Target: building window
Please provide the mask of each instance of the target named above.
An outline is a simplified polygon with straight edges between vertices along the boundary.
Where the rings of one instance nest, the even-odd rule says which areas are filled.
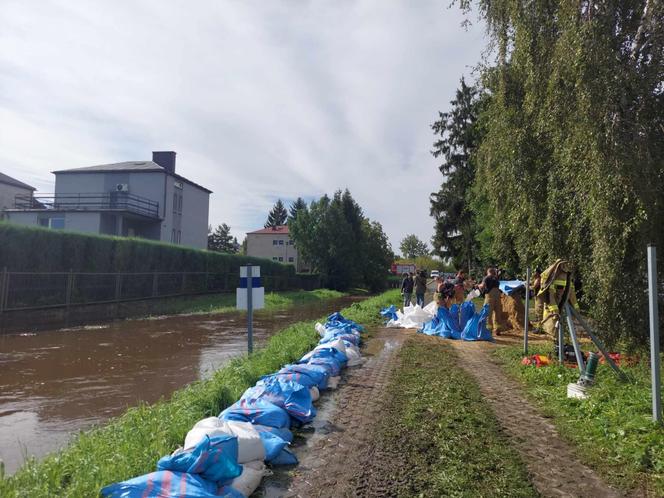
[[[183,214],[182,213],[183,197],[184,196],[180,195],[179,196],[178,210],[179,214]]]
[[[65,229],[65,217],[51,217],[49,218],[38,218],[38,224],[43,227],[54,229]]]
[[[178,200],[178,195],[179,194],[175,193],[173,195],[173,214],[176,214],[177,212]]]
[[[278,259],[276,256],[272,258],[273,261],[277,261]]]
[[[279,245],[284,245],[284,241],[283,240],[279,240]]]
[[[278,260],[281,262],[283,262],[283,257],[279,257]]]
[[[176,233],[175,229],[172,229],[171,240],[172,243],[175,243]]]
[[[274,239],[276,240],[273,240],[273,245],[278,245],[278,240]]]
[[[177,243],[180,244],[181,242],[181,232],[179,229],[177,232]]]
[[[294,257],[289,257],[288,260],[291,264],[292,263],[294,262]]]

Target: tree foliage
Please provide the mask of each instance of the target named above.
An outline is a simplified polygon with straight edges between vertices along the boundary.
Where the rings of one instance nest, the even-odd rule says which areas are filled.
[[[281,226],[286,224],[288,216],[288,212],[280,198],[278,200],[270,211],[266,222],[263,227],[267,228]]]
[[[558,256],[572,260],[584,284],[584,299],[611,343],[623,340],[633,344],[645,341],[647,312],[644,285],[646,243],[653,242],[664,248],[664,160],[664,2],[649,0],[626,0],[563,2],[536,0],[526,4],[513,0],[479,0],[479,10],[488,27],[497,55],[496,64],[482,70],[482,83],[492,96],[484,114],[486,132],[477,151],[477,175],[475,186],[494,230],[485,237],[492,257],[522,268],[527,264],[544,266]],[[467,8],[470,3],[462,0],[461,5]]]
[[[482,134],[478,121],[482,103],[477,88],[468,86],[463,78],[448,112],[439,112],[439,119],[432,126],[433,131],[439,138],[435,141],[432,153],[434,157],[443,159],[439,169],[444,177],[439,191],[431,194],[431,213],[435,221],[435,231],[432,241],[435,253],[444,258],[450,258],[456,267],[461,267],[464,262],[469,270],[477,263],[479,258],[478,229],[472,205],[473,186],[476,167],[475,152],[480,142]]]
[[[224,223],[223,222],[220,226],[219,224],[213,232],[210,225],[208,229],[208,242],[207,246],[208,250],[233,254],[238,253],[240,246],[236,238],[230,234],[231,227]]]
[[[291,235],[302,257],[311,263],[313,269],[321,274],[330,287],[342,290],[354,287],[367,287],[373,291],[385,288],[387,275],[393,256],[389,242],[380,224],[366,218],[361,208],[353,198],[348,190],[336,192],[332,198],[326,195],[311,203],[308,209],[301,210],[289,226]]]
[[[307,205],[305,201],[299,196],[291,205],[289,208],[288,217],[288,221],[289,223],[296,219],[298,215],[298,213],[302,211],[307,209]]]
[[[425,242],[421,240],[414,234],[409,234],[404,237],[400,244],[400,250],[405,258],[412,259],[422,256],[426,256],[430,254],[429,248]]]

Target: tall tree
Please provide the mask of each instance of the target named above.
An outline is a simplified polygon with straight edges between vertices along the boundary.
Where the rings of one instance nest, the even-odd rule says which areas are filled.
[[[297,218],[299,212],[307,209],[307,205],[305,201],[299,196],[291,205],[289,209],[288,218],[289,223]]]
[[[281,199],[278,200],[273,207],[269,213],[267,220],[264,226],[266,228],[281,226],[286,224],[288,216],[288,213]]]
[[[451,258],[457,267],[464,263],[471,269],[478,258],[477,228],[471,202],[476,166],[474,154],[480,142],[481,135],[478,120],[480,109],[480,101],[477,88],[466,85],[463,77],[449,112],[439,112],[439,119],[432,126],[435,135],[439,137],[434,143],[432,153],[434,157],[443,159],[439,169],[444,177],[439,191],[431,194],[431,213],[435,221],[435,231],[432,241],[435,253],[444,258]]]
[[[208,250],[234,254],[238,252],[240,248],[237,238],[232,236],[230,233],[231,228],[227,224],[223,223],[217,226],[213,233],[211,226],[208,229]]]
[[[355,286],[365,286],[373,290],[379,290],[385,286],[387,274],[393,255],[386,237],[379,223],[373,222],[364,217],[361,208],[346,189],[345,193],[338,190],[331,199],[326,195],[313,202],[307,210],[299,212],[297,218],[289,225],[291,234],[302,257],[311,263],[314,269],[322,275],[329,286],[342,290]]]
[[[430,252],[426,243],[413,234],[409,234],[402,240],[399,247],[405,258],[409,259],[413,259],[422,256],[426,256],[430,254]]]
[[[495,227],[491,239],[491,255],[499,261],[515,260],[523,267],[527,264],[546,265],[559,256],[572,261],[585,284],[584,300],[608,342],[645,343],[647,305],[639,275],[645,275],[644,248],[649,241],[664,246],[664,230],[660,229],[664,213],[664,48],[664,2],[648,0],[609,0],[602,2],[554,2],[534,0],[526,8],[517,0],[478,0],[477,5],[499,55],[496,65],[483,69],[482,81],[492,96],[483,117],[486,133],[477,152],[476,189],[487,200],[487,217]],[[463,7],[470,6],[469,0],[460,0]]]

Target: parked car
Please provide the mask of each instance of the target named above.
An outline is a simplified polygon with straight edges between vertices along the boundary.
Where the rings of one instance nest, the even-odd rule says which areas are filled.
[[[430,274],[430,278],[435,278],[439,276],[440,274],[439,270],[432,270]]]

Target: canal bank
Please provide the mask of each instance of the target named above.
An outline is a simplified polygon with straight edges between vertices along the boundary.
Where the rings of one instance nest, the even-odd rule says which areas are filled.
[[[211,415],[216,415],[225,407],[233,403],[246,388],[254,384],[261,376],[276,370],[286,363],[293,361],[315,346],[319,338],[313,327],[315,321],[305,321],[294,324],[271,337],[264,347],[250,357],[239,357],[215,372],[206,380],[191,383],[186,388],[176,391],[170,399],[150,405],[145,404],[128,410],[124,415],[111,421],[108,425],[83,434],[63,451],[40,462],[30,462],[12,477],[0,482],[0,495],[6,496],[95,496],[103,485],[154,470],[155,461],[181,444],[183,436],[196,421]],[[344,307],[343,313],[348,317],[361,323],[377,323],[380,319],[377,312],[382,307],[395,301],[397,294],[392,292]]]
[[[0,336],[0,429],[0,459],[4,462],[6,473],[11,474],[22,464],[27,454],[39,458],[66,445],[74,434],[121,414],[129,407],[142,403],[152,403],[194,381],[207,378],[230,359],[246,352],[246,314],[234,311],[223,301],[218,303],[205,295],[206,299],[191,299],[180,303],[179,311],[198,312],[209,309],[222,313],[166,316],[140,320],[125,320],[80,327]],[[342,295],[331,291],[316,291],[304,293],[278,293],[267,295],[267,309],[255,313],[255,338],[259,346],[276,332],[296,322],[313,319],[347,306],[362,298],[352,297],[331,297]]]

